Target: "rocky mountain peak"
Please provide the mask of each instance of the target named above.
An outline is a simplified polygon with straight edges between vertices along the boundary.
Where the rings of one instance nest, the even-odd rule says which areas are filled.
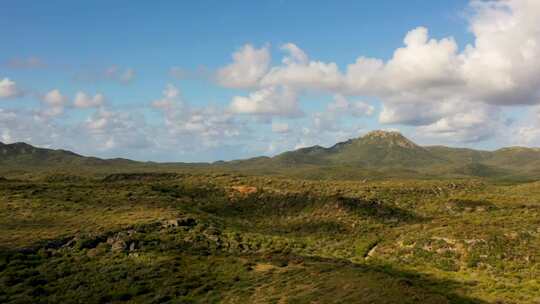
[[[359,139],[370,142],[385,143],[391,146],[399,146],[405,148],[418,148],[420,147],[404,136],[399,132],[395,131],[376,130],[369,132]]]

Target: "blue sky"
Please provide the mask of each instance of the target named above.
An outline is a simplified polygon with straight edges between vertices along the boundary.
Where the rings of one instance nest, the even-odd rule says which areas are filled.
[[[510,144],[535,145],[539,143],[536,127],[536,104],[540,95],[536,86],[540,73],[534,65],[524,63],[527,52],[539,52],[526,44],[539,40],[535,25],[527,21],[535,11],[535,1],[514,0],[501,4],[498,0],[479,4],[474,1],[185,1],[23,1],[2,1],[0,16],[0,112],[0,142],[26,141],[41,146],[70,149],[83,154],[163,161],[207,161],[273,154],[311,144],[331,145],[337,141],[359,136],[372,129],[397,129],[422,144],[443,144],[491,149]],[[357,75],[346,72],[360,58],[378,59],[382,65],[374,71],[356,64]],[[501,27],[496,36],[487,29],[492,24],[517,24],[518,28]],[[260,72],[251,79],[238,79],[257,67]],[[518,54],[506,47],[513,38],[513,45],[524,50]],[[498,57],[510,63],[511,70],[497,63]],[[168,97],[162,91],[174,86],[176,93]],[[486,69],[486,60],[494,60],[492,71]],[[403,57],[396,56],[398,48],[404,48]],[[515,38],[517,30],[528,35]],[[236,51],[240,65],[231,57]],[[521,78],[534,79],[522,85]],[[481,80],[486,73],[494,79]],[[524,97],[517,102],[512,95]],[[360,84],[364,74],[370,77]]]

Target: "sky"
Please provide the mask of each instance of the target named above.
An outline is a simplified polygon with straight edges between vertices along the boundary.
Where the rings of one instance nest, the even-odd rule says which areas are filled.
[[[375,129],[396,130],[423,146],[437,144],[491,150],[506,146],[540,146],[540,0],[345,1],[127,1],[57,1],[0,0],[0,141],[4,143],[25,142],[41,147],[66,149],[82,154],[107,158],[122,157],[138,160],[195,162],[237,159],[278,153],[312,145],[329,146]]]

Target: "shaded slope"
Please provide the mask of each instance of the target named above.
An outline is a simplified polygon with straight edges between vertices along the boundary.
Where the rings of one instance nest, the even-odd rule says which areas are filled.
[[[137,162],[125,159],[118,158],[106,160],[94,157],[86,157],[67,150],[40,148],[24,143],[4,144],[0,142],[0,164],[4,166],[21,167],[43,167],[80,166],[113,165],[121,166],[138,163]]]

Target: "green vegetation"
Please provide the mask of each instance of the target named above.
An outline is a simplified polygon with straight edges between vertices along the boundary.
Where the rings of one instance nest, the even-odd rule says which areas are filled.
[[[492,152],[442,147],[420,147],[397,133],[380,131],[327,148],[317,147],[306,148],[276,156],[210,164],[157,164],[118,159],[106,160],[78,155],[68,151],[36,148],[22,143],[0,146],[0,303],[372,303],[540,303],[540,182],[533,181],[540,173],[539,150],[524,148],[507,148]]]
[[[123,303],[197,303],[201,302],[246,303],[531,303],[540,300],[540,228],[540,183],[500,185],[480,180],[398,180],[358,182],[352,181],[313,181],[264,176],[249,176],[225,173],[144,173],[73,176],[55,173],[26,179],[4,178],[0,185],[0,302],[5,303]]]

